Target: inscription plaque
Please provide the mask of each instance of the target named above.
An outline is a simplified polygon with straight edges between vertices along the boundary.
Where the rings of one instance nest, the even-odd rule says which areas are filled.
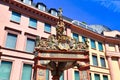
[[[86,57],[82,54],[70,54],[58,53],[41,53],[41,57],[46,57],[59,58],[76,58],[77,59]]]

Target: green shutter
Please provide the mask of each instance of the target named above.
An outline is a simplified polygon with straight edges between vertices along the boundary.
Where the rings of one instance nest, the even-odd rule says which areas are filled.
[[[32,69],[32,65],[26,64],[23,65],[22,76],[22,80],[31,80]]]
[[[0,80],[10,80],[10,75],[12,66],[12,62],[3,61],[1,62],[0,71]]]

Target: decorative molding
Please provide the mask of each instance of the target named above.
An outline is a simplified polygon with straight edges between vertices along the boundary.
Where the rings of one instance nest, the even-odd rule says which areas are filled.
[[[13,31],[19,34],[21,34],[22,31],[20,30],[9,27],[5,26],[5,28],[4,29],[9,31],[7,32],[12,31]]]

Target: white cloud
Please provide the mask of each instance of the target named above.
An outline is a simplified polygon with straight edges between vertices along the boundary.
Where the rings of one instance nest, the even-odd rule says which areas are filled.
[[[97,2],[103,6],[113,11],[114,12],[120,12],[120,1],[114,0],[95,0],[95,2]]]

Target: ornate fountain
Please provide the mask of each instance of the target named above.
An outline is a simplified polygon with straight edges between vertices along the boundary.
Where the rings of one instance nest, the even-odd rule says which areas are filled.
[[[40,71],[43,69],[48,69],[50,70],[53,77],[51,78],[54,80],[59,80],[59,77],[62,75],[63,71],[74,67],[76,66],[81,73],[82,79],[79,80],[89,80],[89,54],[88,47],[87,42],[88,44],[87,38],[85,42],[85,43],[77,41],[78,40],[73,39],[65,34],[65,24],[63,20],[62,13],[62,9],[59,9],[59,13],[58,16],[59,18],[56,27],[56,35],[51,35],[46,39],[40,39],[38,36],[36,39],[36,45],[34,53],[35,54],[34,61],[34,80],[41,80],[40,75]]]

